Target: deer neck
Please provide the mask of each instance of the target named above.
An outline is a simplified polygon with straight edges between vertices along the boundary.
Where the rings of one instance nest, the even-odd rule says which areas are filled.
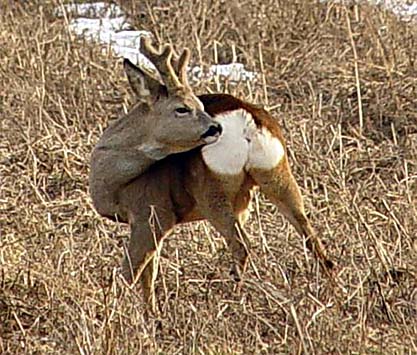
[[[107,128],[95,149],[101,149],[110,150],[115,152],[119,151],[127,155],[134,154],[139,162],[142,159],[145,165],[153,163],[164,158],[169,155],[169,150],[153,138],[152,130],[155,124],[155,118],[150,114],[145,105],[139,105],[124,117],[115,122]]]
[[[94,149],[91,157],[90,184],[93,200],[97,208],[104,204],[106,211],[111,214],[115,213],[112,207],[106,207],[113,197],[107,196],[116,196],[119,191],[131,181],[143,174],[156,162],[164,158],[169,154],[166,149],[152,138],[152,129],[155,121],[152,116],[148,112],[132,111],[129,114],[110,125],[105,131]],[[143,110],[143,108],[139,107],[133,110]]]

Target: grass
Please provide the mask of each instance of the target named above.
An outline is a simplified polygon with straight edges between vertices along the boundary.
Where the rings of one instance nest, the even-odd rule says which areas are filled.
[[[137,28],[151,30],[161,40],[192,48],[194,63],[204,65],[226,62],[234,55],[249,68],[262,74],[256,83],[234,85],[214,79],[195,84],[196,92],[229,92],[269,108],[284,128],[294,173],[302,189],[312,222],[339,266],[335,287],[322,273],[293,230],[260,194],[247,229],[252,235],[251,266],[239,291],[228,275],[231,258],[221,237],[205,222],[179,227],[162,249],[157,291],[160,315],[145,316],[140,289],[128,289],[118,276],[118,269],[128,231],[126,226],[105,220],[93,211],[88,192],[89,153],[108,122],[119,117],[129,106],[130,95],[120,61],[102,48],[70,34],[65,19],[53,16],[57,1],[3,3],[0,18],[0,348],[2,354],[112,354],[145,353],[193,354],[304,353],[366,353],[417,354],[417,238],[415,232],[417,225],[417,27],[400,21],[387,11],[365,5],[345,6],[330,3],[254,0],[230,2],[230,6],[211,1],[147,2],[119,1]]]

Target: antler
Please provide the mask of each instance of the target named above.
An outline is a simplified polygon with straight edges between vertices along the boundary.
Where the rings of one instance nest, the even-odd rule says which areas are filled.
[[[188,48],[185,48],[182,53],[179,59],[175,58],[174,59],[174,65],[176,72],[179,76],[179,78],[183,85],[189,87],[188,79],[187,74],[187,68],[189,63],[190,57],[190,52]]]
[[[163,46],[162,50],[158,50],[152,45],[150,37],[143,37],[141,44],[141,51],[156,67],[168,91],[175,91],[189,85],[186,76],[186,68],[189,58],[189,51],[185,49],[178,63],[174,59],[174,65],[178,71],[174,70],[173,64],[172,62],[174,54],[172,46],[168,44]]]

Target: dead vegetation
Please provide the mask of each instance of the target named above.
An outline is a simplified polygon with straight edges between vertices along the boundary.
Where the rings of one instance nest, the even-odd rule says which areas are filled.
[[[33,2],[2,1],[0,17],[0,352],[6,354],[64,354],[185,353],[229,354],[266,353],[377,353],[406,354],[417,353],[417,241],[417,26],[404,23],[385,10],[368,6],[346,7],[329,3],[255,0],[226,3],[214,1],[160,1],[140,2],[125,0],[120,2],[136,26],[153,31],[161,40],[192,48],[194,63],[203,65],[230,60],[233,56],[261,74],[257,83],[233,85],[215,80],[196,85],[197,92],[228,91],[270,108],[285,129],[295,176],[301,185],[313,223],[339,265],[336,287],[320,271],[294,231],[260,195],[247,230],[253,235],[250,269],[240,291],[228,276],[231,258],[221,238],[204,223],[188,225],[175,231],[162,250],[157,291],[161,314],[145,319],[140,290],[127,288],[117,276],[123,242],[128,233],[125,226],[104,220],[93,211],[88,194],[87,178],[89,155],[103,128],[126,108],[130,97],[120,61],[108,52],[69,33],[67,19],[54,17],[55,1]]]

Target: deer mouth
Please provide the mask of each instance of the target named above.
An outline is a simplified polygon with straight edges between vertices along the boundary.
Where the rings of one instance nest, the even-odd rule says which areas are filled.
[[[220,136],[222,132],[222,126],[218,124],[216,125],[211,125],[207,131],[203,134],[201,135],[201,139],[207,144],[215,143]]]

